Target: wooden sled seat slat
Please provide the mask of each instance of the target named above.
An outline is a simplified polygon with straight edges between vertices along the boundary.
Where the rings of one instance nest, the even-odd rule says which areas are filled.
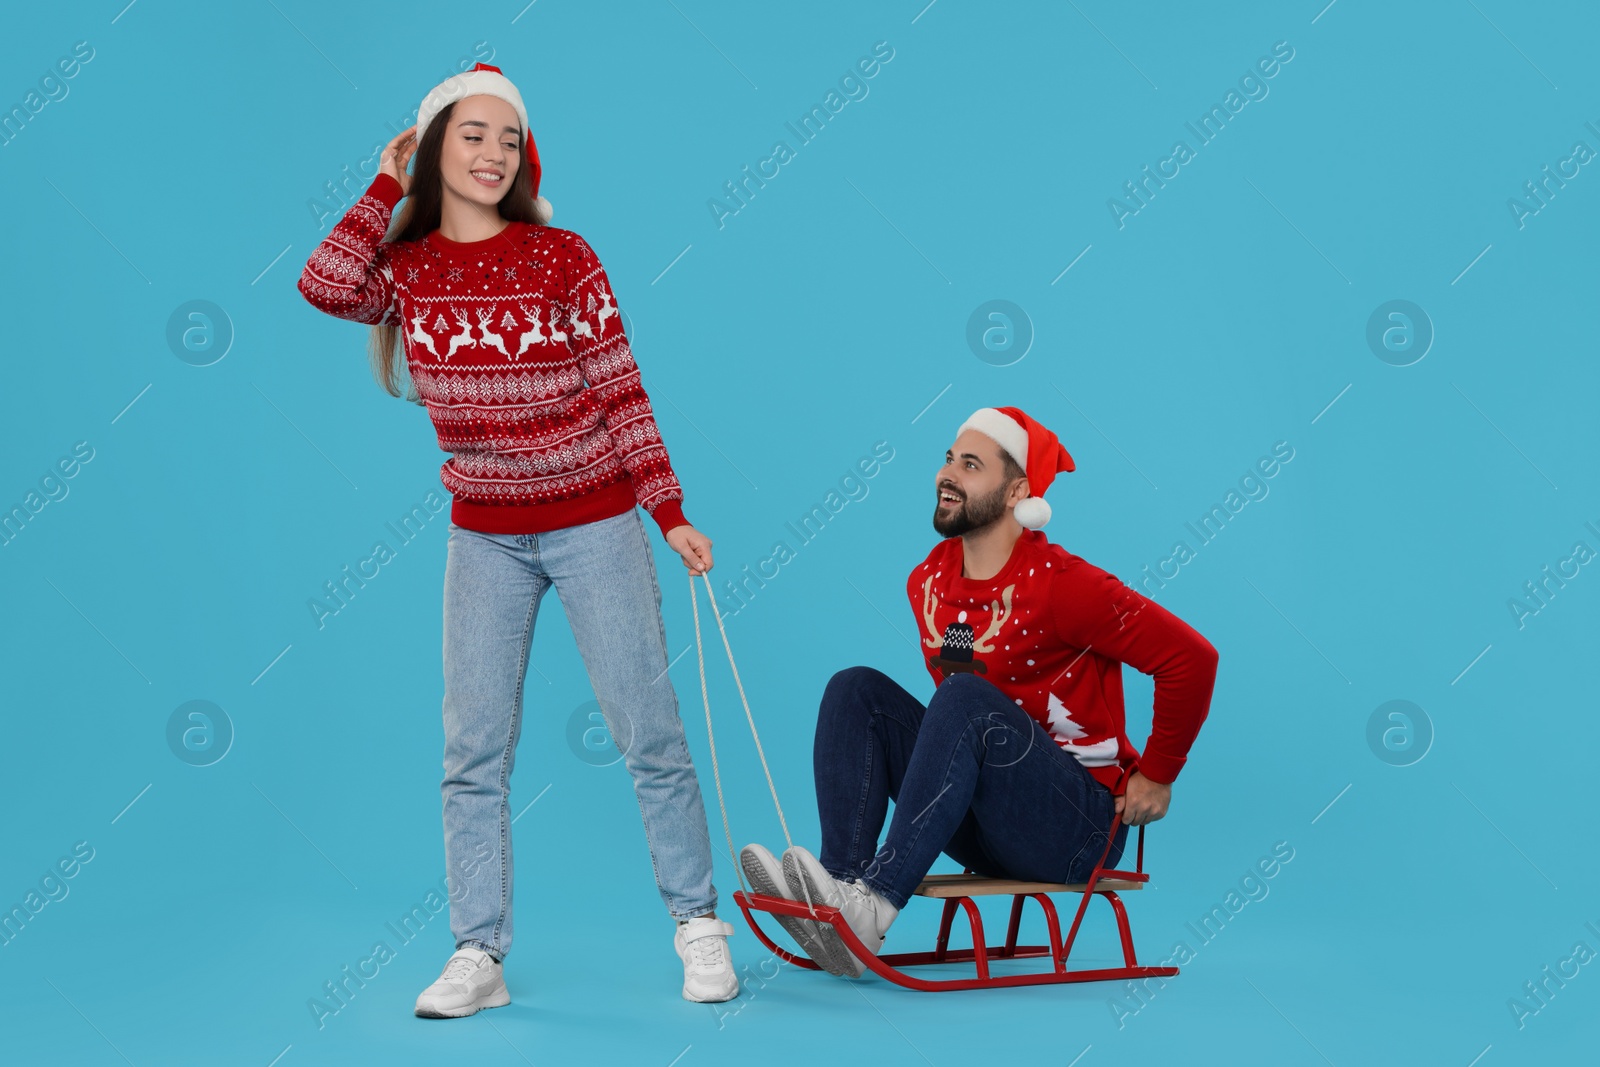
[[[946,899],[968,896],[1071,892],[1082,893],[1088,888],[1087,883],[1049,883],[990,878],[979,874],[951,873],[927,875],[914,892],[921,896]],[[1102,877],[1095,882],[1095,891],[1131,891],[1143,889],[1145,883],[1141,881]]]

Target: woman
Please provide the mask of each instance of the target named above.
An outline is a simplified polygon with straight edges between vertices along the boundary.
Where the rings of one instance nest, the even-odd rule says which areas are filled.
[[[370,324],[374,376],[395,397],[402,365],[412,380],[405,399],[425,404],[448,459],[440,479],[453,496],[444,589],[444,833],[456,953],[415,1004],[419,1017],[459,1017],[509,1003],[500,965],[512,942],[512,865],[509,793],[532,632],[541,596],[554,584],[610,730],[632,775],[660,893],[674,919],[686,1000],[722,1002],[739,990],[725,941],[733,926],[717,920],[706,816],[670,681],[654,560],[635,504],[648,511],[693,576],[711,569],[711,542],[683,518],[682,498],[600,261],[577,233],[550,227],[551,205],[537,194],[541,167],[520,94],[497,68],[482,64],[435,87],[420,107],[417,124],[389,142],[373,183],[310,257],[298,287],[310,304],[337,317]],[[391,225],[395,204],[410,197]]]

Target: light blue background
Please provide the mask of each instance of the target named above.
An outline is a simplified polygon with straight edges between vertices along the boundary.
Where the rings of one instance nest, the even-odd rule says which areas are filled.
[[[175,4],[116,1],[14,12],[0,41],[0,102],[10,108],[79,40],[95,55],[0,153],[9,232],[3,292],[8,354],[0,503],[9,510],[80,440],[95,455],[0,553],[6,619],[0,904],[10,907],[80,840],[95,856],[0,952],[6,1062],[307,1065],[361,1062],[934,1063],[1016,1056],[1037,1063],[1514,1064],[1593,1055],[1600,968],[1586,965],[1520,1030],[1507,1003],[1600,925],[1592,826],[1597,576],[1586,566],[1520,630],[1506,602],[1581,540],[1600,550],[1594,418],[1597,177],[1588,165],[1519,229],[1506,202],[1600,124],[1593,8],[1579,4],[1446,3],[1034,4],[532,4]],[[443,913],[319,1030],[307,1003],[440,881],[442,513],[404,548],[384,528],[437,488],[438,449],[424,411],[383,396],[366,370],[366,329],[317,314],[294,284],[325,228],[307,204],[394,134],[480,41],[527,98],[556,222],[587,237],[607,266],[695,524],[715,540],[717,587],[760,559],[879,440],[895,457],[727,626],[798,841],[816,843],[809,746],[818,696],[833,670],[876,664],[927,698],[903,578],[931,545],[932,475],[960,420],[980,405],[1017,404],[1057,431],[1080,465],[1053,486],[1049,538],[1133,583],[1278,440],[1295,458],[1155,597],[1211,639],[1222,655],[1211,715],[1148,847],[1154,886],[1128,900],[1139,948],[1157,961],[1280,840],[1295,857],[1162,992],[1120,1026],[1103,984],[933,995],[785,969],[729,1006],[688,1005],[624,770],[578,759],[566,723],[592,694],[555,600],[540,616],[514,793],[519,878],[510,1007],[451,1024],[414,1020],[410,1006],[452,949]],[[720,230],[706,204],[882,40],[895,54],[812,143]],[[1106,205],[1281,40],[1295,58],[1121,230]],[[702,616],[735,840],[782,844],[713,625]],[[684,570],[654,532],[676,684],[720,849]],[[1420,304],[1437,333],[1425,359],[1396,368],[1366,346],[1368,316],[1393,298]],[[237,333],[225,359],[196,368],[167,347],[168,317],[197,298],[220,305]],[[190,699],[219,704],[236,734],[219,763],[190,767],[167,747],[168,717]],[[1392,698],[1424,708],[1435,737],[1421,762],[1392,767],[1367,745],[1368,717]],[[1035,337],[1020,362],[991,366],[964,339],[973,310],[998,298],[1022,307]],[[398,555],[320,630],[306,602],[381,539]],[[896,951],[928,946],[938,909],[918,901],[890,934]],[[1150,679],[1128,669],[1130,735],[1148,730]],[[1096,904],[1084,962],[1115,954],[1105,910]],[[730,946],[752,975],[773,965],[743,925]],[[735,878],[724,852],[716,872],[728,918]]]

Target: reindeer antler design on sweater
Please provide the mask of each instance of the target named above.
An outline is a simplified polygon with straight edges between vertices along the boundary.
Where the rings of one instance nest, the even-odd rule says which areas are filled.
[[[1012,607],[1012,595],[1015,588],[1015,584],[1006,586],[1002,592],[1003,610],[1001,601],[990,601],[991,620],[983,635],[974,641],[974,650],[978,652],[994,652],[992,639],[998,636],[1001,628],[1011,615]]]
[[[931,649],[938,649],[942,647],[943,641],[942,635],[936,626],[934,618],[938,605],[938,598],[932,591],[933,576],[929,576],[924,584],[922,614],[930,636],[924,639],[924,644]]]

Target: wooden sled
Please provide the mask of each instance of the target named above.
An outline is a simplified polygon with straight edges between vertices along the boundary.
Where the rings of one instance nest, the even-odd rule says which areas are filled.
[[[876,955],[861,943],[835,908],[754,893],[743,887],[732,894],[757,938],[778,957],[801,968],[821,970],[817,963],[779,947],[759,926],[756,912],[824,921],[833,926],[845,944],[875,975],[920,992],[1175,976],[1178,967],[1138,965],[1126,911],[1118,893],[1142,889],[1150,877],[1143,869],[1145,825],[1138,828],[1136,870],[1128,871],[1105,868],[1120,818],[1114,813],[1103,853],[1086,883],[1041,883],[989,878],[971,873],[925,876],[914,893],[945,901],[937,942],[933,951]],[[1066,964],[1091,898],[1101,895],[1110,905],[1117,923],[1124,959],[1122,967],[1068,970]],[[732,866],[739,872],[723,791],[706,679],[694,576],[689,577],[697,655],[716,794]],[[709,577],[702,573],[744,710],[786,841],[792,842],[761,742],[715,600]],[[981,916],[973,896],[1011,894],[1013,898],[1005,946],[992,951],[987,947]],[[1048,946],[1016,944],[1025,900],[1036,900],[1045,914],[1049,938]],[[968,962],[975,966],[976,978],[926,979],[905,973],[900,967]],[[1033,973],[993,975],[990,961],[1049,956],[1052,970]],[[1080,893],[1079,904],[1067,938],[1061,939],[1059,919],[1050,893]],[[973,947],[959,950],[948,946],[957,907],[967,911]],[[1132,768],[1124,767],[1113,793],[1120,792]]]
[[[916,895],[945,901],[938,935],[934,950],[876,955],[861,943],[837,909],[739,890],[733,896],[758,939],[783,960],[806,969],[821,969],[815,962],[782,949],[761,929],[754,913],[763,912],[829,922],[847,946],[872,973],[904,987],[923,992],[1175,976],[1176,966],[1151,966],[1138,964],[1127,914],[1118,892],[1141,890],[1150,877],[1143,869],[1144,825],[1138,828],[1136,870],[1130,871],[1103,868],[1112,837],[1099,863],[1085,883],[1044,883],[989,878],[973,873],[929,875],[918,885]],[[1104,897],[1115,915],[1124,959],[1122,967],[1067,969],[1067,962],[1089,903],[1094,896]],[[973,897],[1008,894],[1013,897],[1005,943],[998,949],[988,948],[982,918]],[[1049,945],[1017,945],[1023,907],[1028,898],[1038,902],[1047,922]],[[901,967],[965,962],[975,965],[976,977],[929,979],[906,974]],[[1049,957],[1051,970],[1031,973],[992,975],[991,960]],[[1066,940],[1062,940],[1058,915],[1050,893],[1079,893],[1081,898]],[[959,950],[949,947],[951,929],[958,906],[967,913],[973,947]]]

